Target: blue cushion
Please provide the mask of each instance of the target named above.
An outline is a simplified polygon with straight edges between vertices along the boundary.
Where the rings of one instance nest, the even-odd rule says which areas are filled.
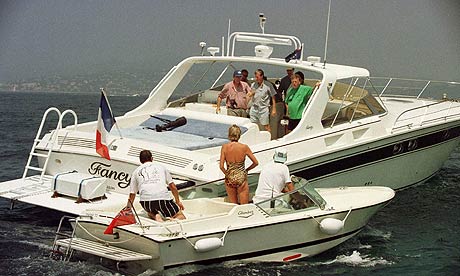
[[[204,137],[209,138],[213,138],[228,139],[228,130],[231,125],[229,124],[213,122],[201,120],[193,119],[186,118],[188,122],[184,125],[173,129],[170,131],[185,133]],[[166,123],[154,117],[152,117],[141,123],[140,126],[149,128],[155,131],[156,125],[162,125]],[[165,115],[154,115],[156,117],[167,120],[173,121],[177,119],[177,117]],[[240,126],[242,134],[246,132],[248,128]]]

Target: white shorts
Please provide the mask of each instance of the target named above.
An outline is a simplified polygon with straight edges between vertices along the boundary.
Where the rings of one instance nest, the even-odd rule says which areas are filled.
[[[262,125],[267,125],[269,124],[269,120],[270,112],[268,107],[263,107],[265,108],[260,109],[253,107],[251,107],[250,112],[250,121],[253,123],[259,123]]]

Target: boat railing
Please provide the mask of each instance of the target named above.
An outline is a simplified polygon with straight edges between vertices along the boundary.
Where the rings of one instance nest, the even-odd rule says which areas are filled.
[[[409,109],[401,113],[396,119],[392,129],[392,133],[399,130],[407,128],[411,128],[417,126],[422,126],[427,124],[441,121],[445,121],[451,118],[460,116],[460,104],[453,100],[445,100]]]
[[[303,48],[300,39],[294,36],[286,35],[268,34],[262,33],[240,32],[234,32],[229,36],[228,41],[227,56],[234,56],[236,46],[236,42],[241,42],[256,43],[264,45],[275,45],[294,46],[294,50]]]
[[[377,91],[381,89],[379,96],[382,97],[389,97],[393,96],[413,98],[417,99],[422,98],[440,99],[443,98],[456,98],[460,97],[460,82],[454,82],[426,80],[397,78],[375,77],[370,77],[373,87],[377,89]]]
[[[395,101],[406,102],[409,104],[415,103],[410,99],[428,99],[427,103],[407,109],[397,116],[392,127],[392,132],[417,126],[421,126],[432,123],[441,121],[445,121],[451,118],[460,116],[460,106],[457,102],[460,97],[460,82],[452,82],[414,79],[393,78],[371,77],[370,80],[373,87],[379,92],[379,97],[385,98],[398,97]]]
[[[78,121],[76,113],[72,110],[66,110],[61,113],[60,110],[55,107],[50,107],[45,111],[31,149],[23,174],[23,180],[27,177],[29,170],[40,172],[40,177],[39,182],[43,184],[43,178],[45,174],[49,159],[50,156],[58,137],[58,130],[62,129],[63,119],[65,115],[69,114],[73,115],[74,123],[73,130],[77,130]],[[55,128],[51,132],[50,136],[46,143],[45,149],[47,149],[46,154],[41,153],[36,151],[36,148],[42,140],[41,136],[46,122],[49,114],[55,112],[58,116],[58,121]],[[44,158],[44,163],[42,168],[36,166],[32,166],[31,164],[34,157],[37,158]]]

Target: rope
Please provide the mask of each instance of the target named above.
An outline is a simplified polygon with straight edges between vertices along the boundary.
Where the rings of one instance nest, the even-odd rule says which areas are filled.
[[[350,208],[347,214],[343,220],[342,221],[345,225],[345,222],[349,215],[353,209],[353,208],[351,205]],[[321,225],[321,221],[320,223],[313,215],[308,214],[307,216],[311,217],[312,218],[320,225]]]
[[[185,232],[183,231],[183,227],[181,222],[179,221],[181,220],[175,220],[180,226],[181,230],[181,234],[184,239],[189,243],[190,243],[191,246],[195,248],[195,244],[190,241],[187,236]],[[232,225],[228,225],[225,231],[223,236],[219,239],[222,241],[222,245],[224,244],[225,238],[229,229],[231,226]]]
[[[194,245],[187,237],[186,234],[183,230],[183,226],[181,222],[177,220],[177,221],[174,222],[178,223],[181,229],[181,234],[184,239],[192,245],[192,247],[195,247],[195,243]]]
[[[140,225],[142,232],[145,233],[144,228],[141,221],[140,220],[140,219],[134,207],[134,205],[132,201],[131,202],[130,198],[128,198],[129,204],[130,202],[131,207],[133,210],[136,216],[137,220]]]
[[[85,214],[89,216],[95,216],[107,218],[114,219],[114,217],[110,211],[103,210],[97,209],[85,209]],[[163,227],[168,230],[172,235],[173,233],[173,232],[165,226],[160,224],[160,223],[153,220],[154,224],[143,224],[140,222],[140,218],[138,216],[138,220],[135,224],[139,225],[142,230],[142,234],[138,234],[141,236],[146,236],[151,234],[145,233],[144,229],[148,229],[151,227],[155,227],[159,226]],[[105,215],[100,213],[110,213],[110,215]]]
[[[343,220],[344,225],[345,223],[345,222],[351,212],[353,208],[351,205],[350,208],[347,214]]]

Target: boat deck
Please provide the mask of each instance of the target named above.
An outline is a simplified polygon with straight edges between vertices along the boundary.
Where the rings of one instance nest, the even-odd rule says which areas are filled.
[[[87,212],[97,212],[110,210],[111,211],[117,212],[126,205],[127,199],[127,195],[117,193],[107,192],[105,193],[106,199],[102,200],[87,201],[80,203],[76,203],[76,198],[72,197],[62,196],[55,198],[51,198],[54,192],[52,188],[53,176],[45,175],[41,181],[38,175],[22,179],[22,178],[5,182],[4,181],[0,187],[0,196],[12,200],[12,204],[17,201],[31,204],[47,208],[53,205],[53,209],[67,213],[77,215]]]
[[[111,246],[97,242],[85,239],[79,238],[70,238],[66,239],[56,240],[56,245],[61,246],[66,248],[70,247],[72,250],[76,250],[80,251],[97,256],[113,260],[120,262],[144,260],[148,260],[153,259],[153,256],[129,250],[114,246]]]

